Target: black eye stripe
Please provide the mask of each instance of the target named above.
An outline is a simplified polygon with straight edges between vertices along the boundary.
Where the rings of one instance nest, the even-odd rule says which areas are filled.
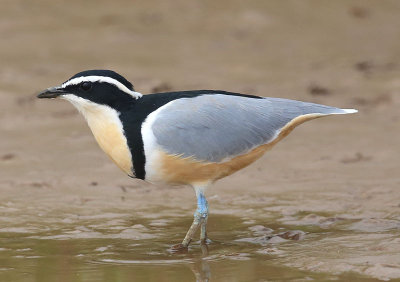
[[[80,84],[81,89],[84,89],[82,90],[87,91],[91,89],[92,85],[92,83],[87,81],[84,82]]]

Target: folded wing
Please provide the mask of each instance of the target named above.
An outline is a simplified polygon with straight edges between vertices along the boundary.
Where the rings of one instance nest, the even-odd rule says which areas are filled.
[[[351,113],[356,110],[347,110],[316,104],[277,98],[254,98],[239,96],[219,94],[213,94],[175,100],[161,108],[152,126],[152,130],[159,146],[169,154],[184,157],[191,157],[199,161],[216,162],[222,162],[246,153],[257,147],[271,142],[278,137],[283,128],[299,117],[310,117],[310,119],[326,115]]]

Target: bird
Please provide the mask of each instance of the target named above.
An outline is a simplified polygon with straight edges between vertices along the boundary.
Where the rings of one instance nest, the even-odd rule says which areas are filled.
[[[197,90],[157,93],[144,95],[136,91],[131,83],[121,75],[111,70],[86,70],[76,74],[60,85],[48,88],[38,94],[37,98],[61,98],[73,104],[86,120],[99,146],[121,170],[131,177],[154,183],[173,185],[185,185],[193,187],[197,200],[197,206],[192,223],[182,242],[174,246],[175,249],[187,249],[199,229],[201,244],[208,244],[207,233],[207,224],[209,207],[205,194],[208,187],[218,180],[232,174],[256,161],[300,124],[313,119],[326,116],[356,113],[356,109],[344,109],[306,102],[280,98],[275,98],[236,93],[219,90]]]

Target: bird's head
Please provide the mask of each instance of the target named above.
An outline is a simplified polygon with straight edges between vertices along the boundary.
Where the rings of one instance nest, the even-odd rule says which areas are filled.
[[[39,93],[37,97],[40,98],[61,98],[69,101],[80,110],[86,107],[97,105],[101,105],[108,106],[115,109],[136,99],[140,98],[142,94],[135,92],[132,84],[122,76],[115,72],[110,70],[88,70],[76,74],[59,86],[51,87]]]

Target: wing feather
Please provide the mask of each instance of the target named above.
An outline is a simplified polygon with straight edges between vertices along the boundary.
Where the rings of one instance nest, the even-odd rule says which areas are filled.
[[[349,113],[342,109],[316,104],[277,98],[253,98],[238,96],[218,94],[213,94],[175,100],[164,106],[159,112],[152,126],[153,133],[159,146],[170,154],[194,158],[201,161],[220,162],[248,152],[256,147],[273,141],[279,134],[282,128],[296,118],[305,115],[311,114],[328,115]]]

